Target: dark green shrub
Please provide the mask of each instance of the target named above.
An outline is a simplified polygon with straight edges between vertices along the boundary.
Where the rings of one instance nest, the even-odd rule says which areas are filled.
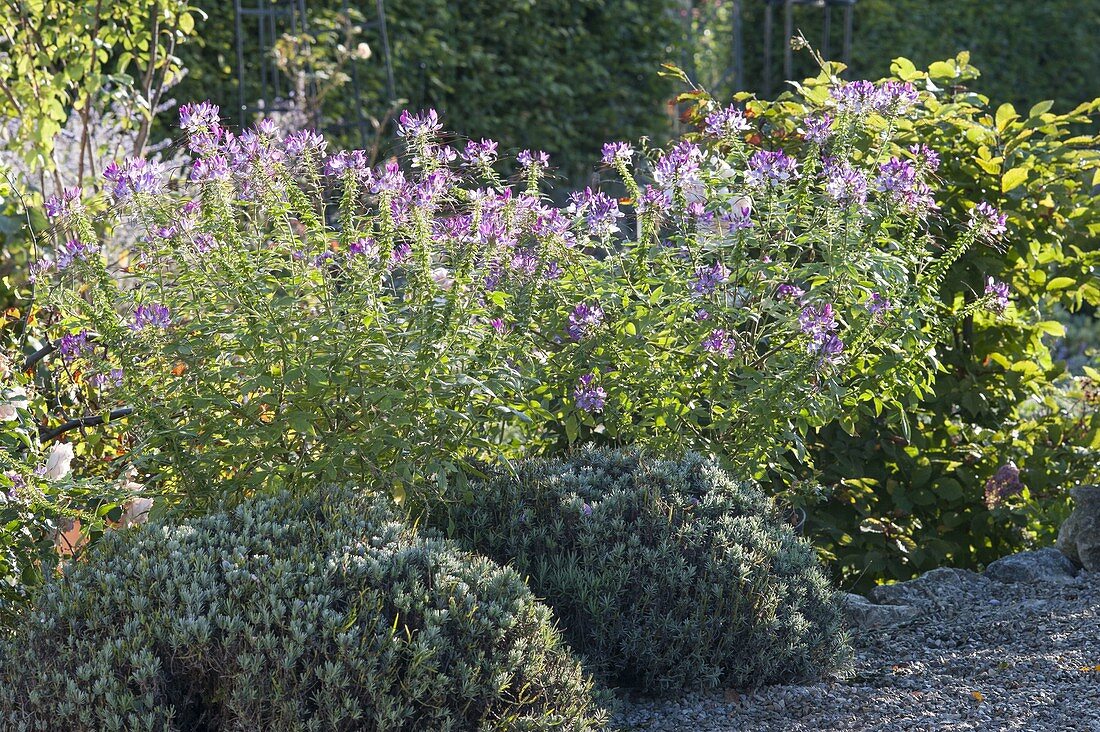
[[[30,620],[0,647],[0,728],[7,730],[245,730],[472,730],[597,729],[603,721],[590,696],[591,686],[554,629],[550,612],[536,601],[515,572],[458,551],[449,542],[415,533],[380,505],[360,505],[342,495],[324,502],[266,498],[174,527],[159,525],[106,537],[89,563],[75,567],[67,578],[47,585]]]
[[[590,669],[612,683],[661,693],[717,685],[749,686],[814,678],[843,666],[848,656],[837,603],[810,546],[796,538],[768,499],[754,487],[736,484],[712,463],[693,454],[679,460],[652,459],[636,452],[587,448],[567,459],[534,460],[518,464],[515,475],[501,474],[472,487],[472,501],[455,507],[451,519],[462,544],[513,566],[528,577],[529,587],[554,608],[569,642],[586,656]]]

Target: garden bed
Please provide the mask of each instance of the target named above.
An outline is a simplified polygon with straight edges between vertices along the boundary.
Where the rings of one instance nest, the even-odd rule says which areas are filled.
[[[917,617],[902,625],[852,631],[856,656],[853,675],[806,686],[773,686],[745,692],[734,690],[664,702],[634,700],[620,717],[621,728],[631,730],[780,730],[784,732],[853,730],[1100,730],[1100,637],[1096,632],[1100,595],[1100,573],[1084,573],[1058,581],[1002,583],[971,573],[958,573],[964,580],[938,602],[925,605]]]

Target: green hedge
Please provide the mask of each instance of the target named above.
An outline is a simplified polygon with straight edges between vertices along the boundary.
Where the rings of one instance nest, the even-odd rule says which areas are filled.
[[[854,10],[850,77],[877,79],[888,75],[891,60],[902,55],[921,67],[969,49],[973,63],[984,71],[979,88],[991,98],[1025,107],[1050,98],[1060,107],[1070,107],[1100,94],[1096,71],[1100,66],[1100,0],[1005,0],[998,2],[967,0],[928,2],[920,0],[858,0]],[[713,85],[732,59],[726,39],[732,38],[732,20],[722,6],[704,4],[700,21],[710,26],[714,39],[701,45],[711,50],[699,57],[702,81]],[[749,91],[763,91],[764,0],[742,1],[745,50],[745,79]],[[823,46],[823,11],[819,8],[801,7],[794,10],[794,24],[817,49]],[[783,9],[776,9],[773,42],[774,93],[782,92],[781,77],[783,62]],[[842,10],[834,11],[829,56],[840,61],[843,35]],[[795,55],[794,79],[817,74],[809,55],[801,53]],[[731,88],[715,90],[729,94]]]
[[[448,127],[473,137],[493,137],[505,148],[535,147],[549,151],[562,174],[572,178],[594,169],[602,142],[613,139],[665,134],[669,126],[664,106],[676,90],[657,74],[680,28],[671,10],[676,0],[408,0],[386,4],[397,96],[408,100],[409,108],[436,107],[446,118]],[[182,100],[211,98],[228,110],[237,106],[233,3],[198,0],[210,17],[199,29],[205,46],[182,49],[184,63],[192,72],[178,92]],[[363,112],[378,116],[385,111],[385,78],[381,42],[376,30],[368,27],[363,35],[375,54],[358,68]],[[310,2],[310,13],[341,7],[338,0]],[[369,23],[375,18],[374,2],[354,2]],[[334,114],[353,115],[355,110],[336,108]],[[245,53],[251,63],[257,58],[257,49]]]

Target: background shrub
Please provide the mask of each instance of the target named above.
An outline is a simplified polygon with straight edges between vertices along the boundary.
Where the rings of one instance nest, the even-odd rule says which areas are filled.
[[[983,71],[981,89],[995,99],[1025,107],[1052,98],[1060,107],[1070,107],[1096,96],[1100,89],[1091,70],[1100,66],[1100,50],[1094,40],[1100,32],[1100,0],[1028,0],[932,2],[925,0],[858,0],[854,9],[850,78],[879,78],[889,73],[891,60],[903,55],[921,67],[966,50]],[[732,58],[733,3],[702,0],[696,3],[691,56],[702,84],[721,94],[732,93],[730,70]],[[764,0],[741,1],[744,36],[745,90],[758,93],[763,91],[764,41]],[[817,49],[823,46],[823,16],[821,7],[805,6],[794,8],[794,24]],[[782,3],[778,5],[772,39],[774,96],[787,89],[782,77],[784,47]],[[840,61],[843,35],[842,12],[834,9],[830,42],[830,59]],[[807,57],[794,56],[793,80],[817,73],[814,63]]]
[[[575,182],[591,172],[602,142],[611,139],[667,134],[670,128],[665,106],[674,92],[671,83],[657,74],[679,32],[671,0],[407,0],[385,6],[397,94],[412,109],[433,107],[444,113],[451,126],[472,138],[488,137],[500,141],[504,149],[537,148],[550,151],[554,166]],[[211,99],[229,110],[238,106],[233,3],[200,0],[197,4],[211,17],[202,27],[203,45],[181,49],[181,60],[192,71],[178,92],[183,100]],[[382,40],[375,29],[366,29],[363,36],[375,54],[357,67],[362,109],[350,108],[344,99],[332,98],[326,109],[326,123],[353,124],[360,114],[381,116],[392,100],[386,98]],[[310,14],[340,10],[341,0],[310,2]],[[246,75],[246,97],[251,103],[260,92],[258,72]],[[355,3],[369,22],[375,19],[374,3]],[[249,59],[259,59],[259,48],[246,54]]]
[[[693,454],[678,460],[657,460],[632,451],[585,448],[569,458],[527,461],[517,465],[515,475],[501,474],[472,487],[468,502],[458,502],[450,519],[461,544],[516,567],[535,592],[553,607],[572,646],[584,653],[590,669],[609,682],[656,692],[674,692],[698,687],[747,686],[817,678],[844,666],[848,655],[836,600],[810,546],[795,537],[767,498],[753,486],[733,483],[717,466]]]
[[[342,491],[321,499],[266,498],[178,526],[155,525],[105,538],[93,559],[46,587],[32,616],[0,650],[0,727],[10,730],[264,729],[269,730],[469,730],[598,729],[603,719],[590,698],[591,685],[560,640],[547,609],[536,602],[518,575],[485,559],[460,553],[450,543],[413,532],[380,504],[363,505]]]
[[[1054,316],[1093,308],[1100,300],[1094,269],[1098,254],[1100,215],[1095,196],[1100,178],[1100,141],[1094,126],[1100,98],[1059,112],[1049,100],[1021,110],[971,89],[986,90],[967,53],[920,70],[906,58],[895,61],[892,77],[930,90],[898,126],[895,151],[917,144],[929,146],[942,161],[938,173],[940,208],[930,220],[929,230],[939,233],[962,229],[975,203],[987,199],[1007,215],[1007,230],[998,248],[970,248],[943,280],[944,301],[957,312],[978,297],[988,276],[1010,283],[1013,304],[996,320],[979,311],[953,321],[934,350],[941,367],[928,393],[903,396],[895,407],[881,410],[866,401],[857,418],[846,424],[837,421],[816,434],[802,477],[821,479],[830,489],[831,499],[811,509],[810,530],[844,579],[864,586],[882,578],[904,579],[945,564],[972,568],[1023,548],[1051,543],[1068,506],[1068,487],[1096,480],[1100,444],[1095,397],[1087,399],[1088,385],[1067,377],[1064,356],[1054,351],[1066,329]],[[768,136],[789,142],[805,115],[826,107],[827,74],[820,74],[772,104],[748,101]],[[1001,470],[1020,470],[1010,490],[988,493]]]

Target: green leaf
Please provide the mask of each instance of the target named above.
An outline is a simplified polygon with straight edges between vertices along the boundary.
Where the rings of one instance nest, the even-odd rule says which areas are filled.
[[[1024,167],[1017,167],[1009,170],[1002,177],[1001,186],[1002,192],[1006,193],[1014,189],[1026,181],[1030,171]]]
[[[998,130],[1003,132],[1009,123],[1019,117],[1013,105],[1004,102],[997,110],[995,116],[996,126]]]
[[[1074,278],[1062,276],[1051,279],[1047,284],[1047,290],[1052,291],[1065,289],[1074,286],[1077,282]]]

